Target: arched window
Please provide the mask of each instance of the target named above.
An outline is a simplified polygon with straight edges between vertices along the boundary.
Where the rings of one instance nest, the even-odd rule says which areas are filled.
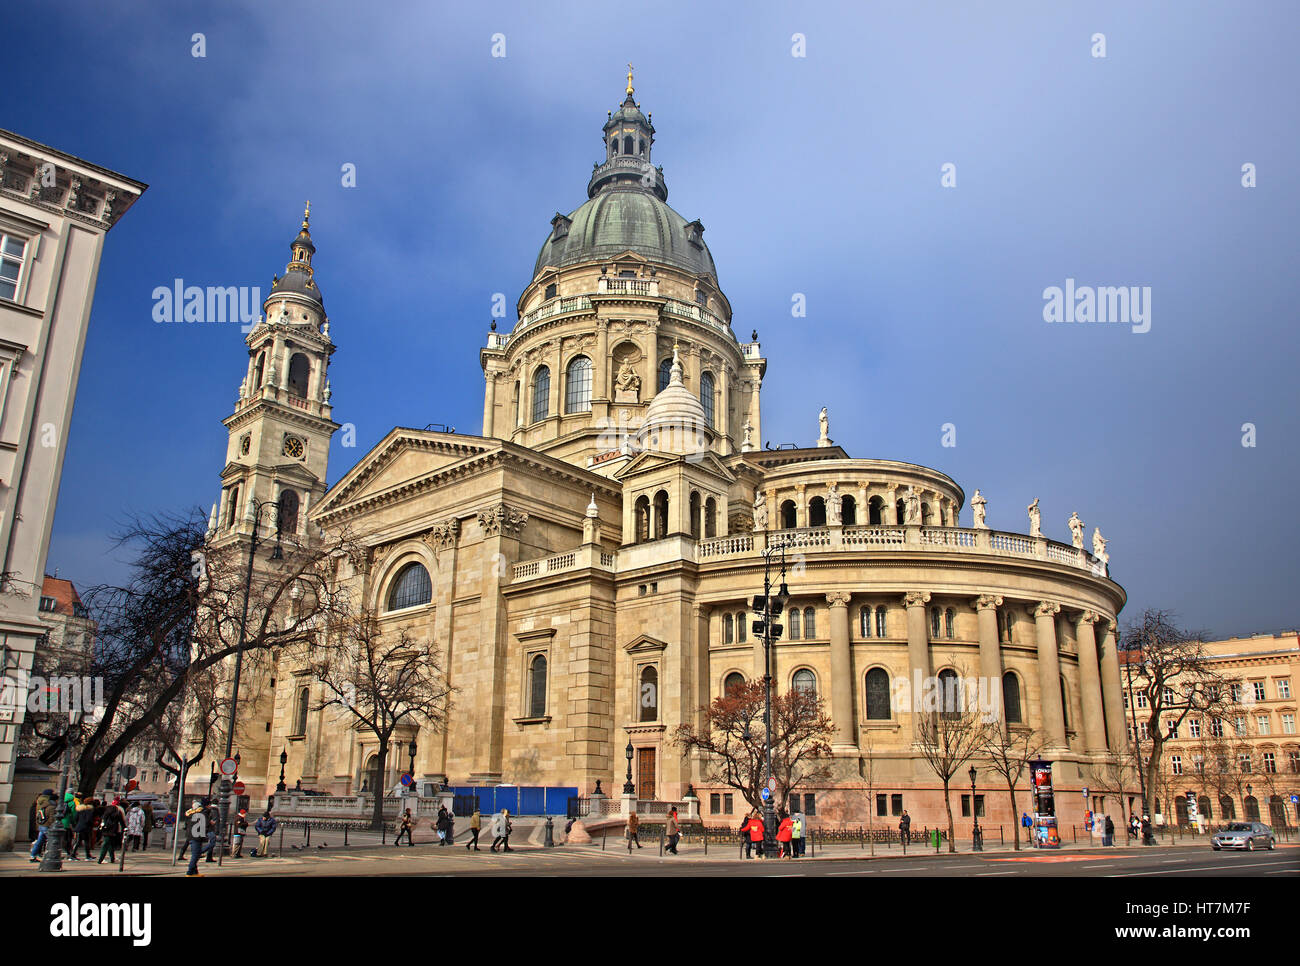
[[[712,497],[706,498],[704,509],[704,534],[706,538],[716,537],[717,533],[716,523],[717,515],[717,509],[716,500]]]
[[[1220,795],[1220,805],[1221,817],[1223,821],[1230,821],[1235,820],[1236,816],[1235,809],[1235,804],[1229,795]]]
[[[874,668],[867,672],[866,682],[867,718],[871,720],[889,720],[891,716],[889,675],[883,668]]]
[[[307,356],[301,353],[296,353],[291,358],[289,368],[289,375],[287,389],[291,395],[301,398],[305,398],[307,394],[310,365]]]
[[[884,499],[877,495],[870,498],[868,505],[868,525],[879,525],[883,524],[884,506]]]
[[[404,566],[398,573],[391,586],[388,599],[388,610],[392,611],[427,604],[431,602],[431,581],[429,573],[423,565],[417,562],[412,562]]]
[[[809,503],[809,527],[822,527],[826,525],[826,506],[823,497],[813,497]]]
[[[937,607],[930,610],[930,621],[931,639],[937,639],[940,637],[940,612]]]
[[[804,625],[804,635],[805,639],[816,639],[815,611],[813,607],[808,607],[803,611]]]
[[[658,720],[658,681],[657,670],[652,664],[643,668],[640,678],[639,701],[639,722],[652,722]]]
[[[945,614],[945,637],[952,640],[955,636],[955,610],[951,607],[946,609]]]
[[[796,608],[792,608],[789,612],[787,634],[787,640],[796,640],[800,638],[800,611]]]
[[[305,735],[309,705],[309,690],[308,686],[303,686],[298,691],[295,713],[295,726],[294,735]]]
[[[520,382],[516,379],[512,394],[512,417],[513,421],[512,425],[518,425],[520,416],[520,396],[521,386]]]
[[[805,668],[795,672],[792,679],[792,690],[803,693],[810,694],[815,694],[816,690],[816,678],[814,672],[809,669]]]
[[[636,534],[636,542],[647,542],[650,538],[650,506],[648,497],[643,495],[637,498],[634,507]]]
[[[857,525],[856,516],[856,500],[851,496],[843,496],[841,499],[841,521],[844,526],[853,526]]]
[[[666,491],[661,490],[656,493],[654,500],[655,514],[655,539],[661,539],[667,536],[668,530],[668,517],[669,499]]]
[[[661,392],[669,385],[671,377],[672,359],[666,358],[660,362],[658,369],[657,382],[657,392]]]
[[[872,635],[871,618],[871,608],[868,606],[862,606],[859,612],[859,633],[861,638],[870,638]]]
[[[613,155],[619,155],[619,141],[617,136],[611,138],[611,150]]]
[[[536,718],[543,717],[546,712],[547,670],[547,660],[544,654],[537,654],[532,658],[529,668],[529,717]]]
[[[1007,723],[1022,723],[1021,699],[1019,682],[1017,676],[1012,672],[1006,672],[1003,676],[1002,683],[1004,715]]]
[[[1211,803],[1211,799],[1206,795],[1201,795],[1198,799],[1198,811],[1201,818],[1207,821],[1213,820],[1213,813]]]
[[[238,525],[240,512],[240,487],[236,485],[231,487],[229,494],[229,498],[227,508],[227,529],[233,529]]]
[[[258,356],[253,369],[253,389],[260,389],[263,383],[265,356],[265,352],[261,352]]]
[[[715,384],[713,375],[708,372],[704,372],[701,377],[700,386],[700,398],[705,417],[705,425],[710,429],[714,428],[715,394]]]
[[[689,500],[690,524],[691,536],[696,539],[700,538],[702,533],[701,522],[701,505],[700,496],[697,491],[692,491]]]
[[[733,617],[729,612],[723,616],[723,644],[729,644],[733,643]]]
[[[1259,805],[1257,798],[1253,795],[1247,795],[1244,800],[1244,805],[1245,819],[1248,821],[1255,821],[1257,822],[1261,820]]]
[[[747,643],[747,613],[743,611],[736,614],[737,643]]]
[[[921,507],[921,523],[923,526],[927,526],[931,525],[932,519],[932,514],[930,506],[927,502],[922,502]]]
[[[938,676],[938,684],[940,695],[940,709],[942,714],[947,717],[959,717],[961,707],[960,680],[958,675],[953,669],[943,669]]]
[[[634,153],[634,138],[630,135],[626,135],[623,140],[623,155],[630,155]]]
[[[536,422],[549,417],[550,373],[548,366],[539,366],[533,375],[531,421]]]
[[[723,689],[724,695],[728,695],[736,689],[743,687],[745,684],[745,680],[743,676],[740,672],[730,672],[724,680]]]
[[[791,500],[782,501],[780,508],[781,516],[781,527],[785,529],[791,529],[796,528],[797,524],[796,504]]]
[[[578,356],[570,361],[566,373],[566,413],[591,412],[592,378],[592,362],[587,356]]]
[[[300,502],[297,492],[287,488],[281,490],[279,497],[277,516],[278,531],[283,534],[294,534],[298,532],[298,523]]]
[[[904,500],[900,498],[901,499],[896,500],[895,510],[896,514],[896,520],[898,524],[903,524],[906,519],[906,512]]]
[[[1070,727],[1069,703],[1064,675],[1060,675],[1060,684],[1062,715],[1064,728],[1068,731]]]

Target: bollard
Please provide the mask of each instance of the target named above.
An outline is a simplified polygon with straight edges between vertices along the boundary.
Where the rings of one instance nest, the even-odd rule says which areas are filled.
[[[306,839],[305,844],[306,846],[310,846],[310,825],[309,820],[308,822],[304,822],[305,838]]]
[[[606,844],[607,829],[602,829],[602,842],[601,847],[603,852],[605,850]]]
[[[345,848],[348,844],[348,827],[345,823],[344,827],[345,839]]]
[[[863,850],[865,846],[863,836],[863,830],[860,825],[859,830],[860,850]]]
[[[277,852],[277,858],[282,857],[283,840],[284,832],[284,825],[282,822],[280,826],[280,831],[279,846]]]
[[[554,847],[553,826],[553,818],[547,815],[545,823],[545,832],[544,847],[550,848]]]

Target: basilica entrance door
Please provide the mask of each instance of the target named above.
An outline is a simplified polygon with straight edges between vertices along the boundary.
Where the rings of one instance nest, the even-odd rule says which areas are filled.
[[[641,748],[637,750],[638,762],[638,798],[642,800],[654,800],[656,796],[655,749],[651,748]]]

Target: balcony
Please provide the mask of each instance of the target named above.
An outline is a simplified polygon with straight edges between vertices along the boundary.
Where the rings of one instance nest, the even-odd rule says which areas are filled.
[[[590,298],[585,295],[553,298],[542,305],[521,317],[512,335],[516,335],[524,328],[536,322],[556,316],[573,313],[588,312],[592,310],[592,304]]]
[[[597,295],[617,294],[652,297],[659,297],[659,280],[655,278],[646,279],[628,278],[614,278],[603,276],[598,280]]]

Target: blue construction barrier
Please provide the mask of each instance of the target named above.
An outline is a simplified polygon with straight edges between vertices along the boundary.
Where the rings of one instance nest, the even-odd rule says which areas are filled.
[[[578,795],[577,787],[529,786],[502,785],[498,786],[455,786],[450,789],[454,796],[454,810],[456,815],[470,815],[476,806],[482,815],[508,809],[512,815],[544,815],[563,816],[567,813],[569,799]]]

